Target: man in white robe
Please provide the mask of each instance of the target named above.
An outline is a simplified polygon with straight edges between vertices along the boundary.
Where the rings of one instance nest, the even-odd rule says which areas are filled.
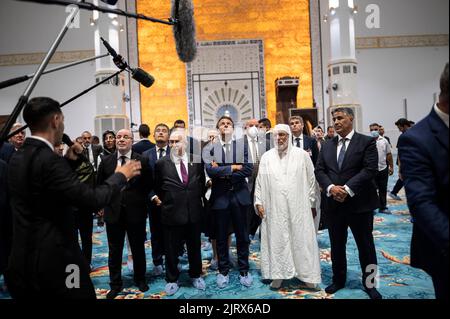
[[[308,288],[316,288],[321,281],[321,275],[319,251],[314,220],[316,216],[316,203],[320,200],[312,162],[308,153],[302,149],[293,147],[291,142],[292,136],[289,126],[285,125],[277,125],[274,130],[274,140],[275,148],[265,153],[262,157],[256,182],[255,197],[255,203],[256,213],[262,218],[261,231],[261,270],[263,279],[272,279],[271,288],[280,288],[283,280],[297,278],[305,283]]]

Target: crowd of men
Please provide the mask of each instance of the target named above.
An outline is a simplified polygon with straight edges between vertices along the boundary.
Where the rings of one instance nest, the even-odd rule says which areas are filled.
[[[111,288],[107,295],[108,300],[117,297],[123,288],[122,273],[122,256],[125,243],[128,249],[128,266],[133,272],[134,283],[142,293],[147,291],[145,241],[151,239],[153,268],[154,275],[165,274],[167,295],[174,295],[179,289],[179,258],[186,252],[189,263],[189,275],[195,288],[205,291],[206,285],[202,277],[201,238],[203,233],[210,239],[214,253],[210,268],[218,270],[216,282],[219,289],[229,285],[231,269],[238,268],[240,283],[247,288],[254,284],[249,265],[250,238],[261,238],[261,276],[269,280],[272,289],[280,288],[284,279],[298,278],[307,289],[320,289],[321,273],[317,235],[319,229],[327,228],[330,235],[333,281],[325,290],[330,295],[345,287],[347,272],[346,248],[348,228],[352,231],[359,253],[363,288],[371,299],[382,299],[376,284],[377,258],[373,235],[374,212],[390,214],[386,202],[388,178],[395,171],[390,141],[380,124],[370,124],[370,137],[354,131],[354,114],[351,108],[336,108],[332,114],[333,126],[328,127],[326,134],[320,126],[309,131],[301,116],[292,116],[287,124],[272,125],[268,119],[246,121],[243,138],[235,138],[235,122],[226,115],[218,119],[216,128],[207,130],[205,138],[188,135],[184,121],[178,119],[171,128],[162,122],[153,129],[154,144],[149,139],[151,133],[148,124],[139,126],[139,141],[135,143],[133,132],[128,129],[103,132],[102,147],[88,131],[83,132],[71,147],[63,145],[64,119],[59,103],[49,98],[33,98],[25,108],[22,116],[33,134],[27,138],[22,130],[0,149],[0,203],[1,207],[0,274],[4,274],[8,289],[13,298],[95,298],[95,291],[89,276],[91,270],[93,222],[96,216],[98,232],[106,229],[109,250],[108,263]],[[411,264],[431,274],[438,298],[448,298],[448,203],[445,199],[448,193],[448,63],[441,79],[441,97],[427,118],[416,125],[403,118],[395,122],[402,134],[398,144],[400,175],[398,184],[388,195],[398,200],[398,191],[404,185],[414,225]],[[67,285],[67,268],[70,264],[78,268],[80,286],[76,288]],[[230,258],[231,234],[236,238],[237,260]],[[23,124],[17,124],[11,130],[16,131]],[[148,218],[150,233],[145,232]]]

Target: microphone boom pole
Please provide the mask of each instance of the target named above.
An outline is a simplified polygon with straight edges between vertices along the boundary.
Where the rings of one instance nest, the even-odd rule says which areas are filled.
[[[132,18],[145,20],[150,21],[155,23],[159,23],[169,25],[174,25],[178,22],[174,18],[170,18],[167,20],[163,20],[150,17],[140,14],[131,13],[120,9],[113,9],[102,6],[97,6],[92,3],[80,2],[72,0],[19,0],[17,1],[31,2],[45,4],[52,4],[68,6],[69,5],[73,5],[77,6],[82,9],[93,11],[94,10],[106,13],[111,13]]]
[[[43,75],[58,71],[67,68],[88,62],[101,58],[106,57],[110,54],[104,54],[98,56],[87,58],[82,60],[76,61],[57,67],[45,71],[41,74]],[[31,75],[27,75],[15,78],[0,82],[0,89],[1,89],[26,81],[34,76],[34,74],[29,74]]]
[[[49,63],[56,50],[58,46],[61,42],[63,38],[79,11],[79,7],[74,7],[68,18],[65,22],[60,32],[55,40],[51,46],[48,52],[41,63],[32,79],[25,90],[23,94],[20,98],[13,111],[9,117],[0,133],[0,149],[3,145],[4,141],[5,141],[9,131],[13,125],[22,110],[26,104],[32,92],[40,78],[45,69]]]

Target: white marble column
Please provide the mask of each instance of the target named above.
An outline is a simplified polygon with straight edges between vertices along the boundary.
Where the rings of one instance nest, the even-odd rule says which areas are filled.
[[[105,130],[112,130],[116,132],[121,129],[130,127],[130,122],[126,112],[124,97],[125,87],[124,75],[123,73],[96,88],[96,103],[95,134],[100,138]],[[119,47],[120,41],[119,33],[121,28],[118,15],[107,13],[100,13],[93,11],[93,21],[96,25],[95,38],[95,54],[100,55],[108,52],[99,37],[103,37],[119,55],[120,53]],[[115,65],[111,56],[96,60],[96,68],[95,77],[97,82],[113,74],[119,70]],[[98,0],[94,0],[94,4],[98,4]],[[109,7],[115,8],[114,5]]]
[[[329,0],[329,4],[328,13],[326,18],[330,29],[330,53],[328,67],[328,79],[329,79],[327,91],[329,95],[328,119],[330,125],[332,120],[331,112],[338,107],[349,107],[353,109],[355,114],[354,127],[356,131],[362,131],[362,109],[358,99],[357,88],[357,81],[358,63],[356,59],[355,44],[355,29],[354,16],[356,13],[356,8],[353,0]]]

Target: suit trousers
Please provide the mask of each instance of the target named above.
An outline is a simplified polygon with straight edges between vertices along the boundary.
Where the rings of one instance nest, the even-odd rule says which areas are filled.
[[[248,206],[241,206],[233,192],[230,196],[230,200],[229,207],[224,210],[212,210],[215,217],[215,224],[217,239],[217,249],[219,265],[219,272],[223,275],[227,275],[230,269],[228,240],[229,232],[229,225],[231,220],[236,238],[238,261],[239,270],[241,274],[246,274],[249,269],[249,264],[248,260],[249,254],[249,243],[250,245],[248,226],[247,222]]]
[[[435,291],[435,295],[436,299],[441,300],[449,300],[449,255],[445,256],[442,256],[442,261],[438,265],[438,269],[435,269],[431,274],[432,279]]]
[[[200,277],[202,270],[201,243],[201,223],[189,223],[189,224],[178,226],[163,225],[164,240],[165,248],[166,281],[170,283],[177,282],[179,275],[178,265],[179,261],[179,252],[185,241],[187,247],[187,251],[189,264],[189,276],[192,278],[196,278]]]
[[[109,251],[108,265],[110,274],[110,285],[112,289],[120,290],[122,287],[122,280],[121,275],[123,251],[125,238],[125,234],[127,233],[133,258],[134,275],[133,276],[135,283],[145,281],[146,266],[145,243],[145,236],[146,224],[145,220],[131,223],[122,217],[118,223],[106,223],[106,228],[108,241]]]
[[[93,213],[89,211],[75,210],[75,215],[76,227],[81,239],[81,249],[84,257],[89,266],[92,262],[92,248],[93,242],[92,244],[93,226]],[[76,235],[78,239],[78,232]]]
[[[399,178],[396,183],[392,191],[392,192],[394,195],[398,195],[398,192],[402,189],[404,185],[403,181]]]
[[[153,264],[156,266],[162,266],[164,262],[163,258],[164,254],[164,237],[163,226],[161,222],[161,208],[157,206],[152,203],[149,214],[149,220],[151,236],[152,254]]]
[[[333,212],[327,212],[328,229],[330,238],[331,248],[331,253],[333,276],[333,282],[341,285],[345,285],[347,272],[346,246],[349,226],[352,232],[358,249],[364,287],[365,286],[366,278],[373,273],[367,266],[372,265],[377,265],[377,259],[373,236],[373,212],[360,213],[354,214],[354,213],[337,210]]]
[[[387,189],[389,174],[389,169],[388,167],[382,171],[378,171],[375,180],[378,191],[380,202],[379,210],[383,210],[387,208],[387,197],[386,199],[387,193]]]

